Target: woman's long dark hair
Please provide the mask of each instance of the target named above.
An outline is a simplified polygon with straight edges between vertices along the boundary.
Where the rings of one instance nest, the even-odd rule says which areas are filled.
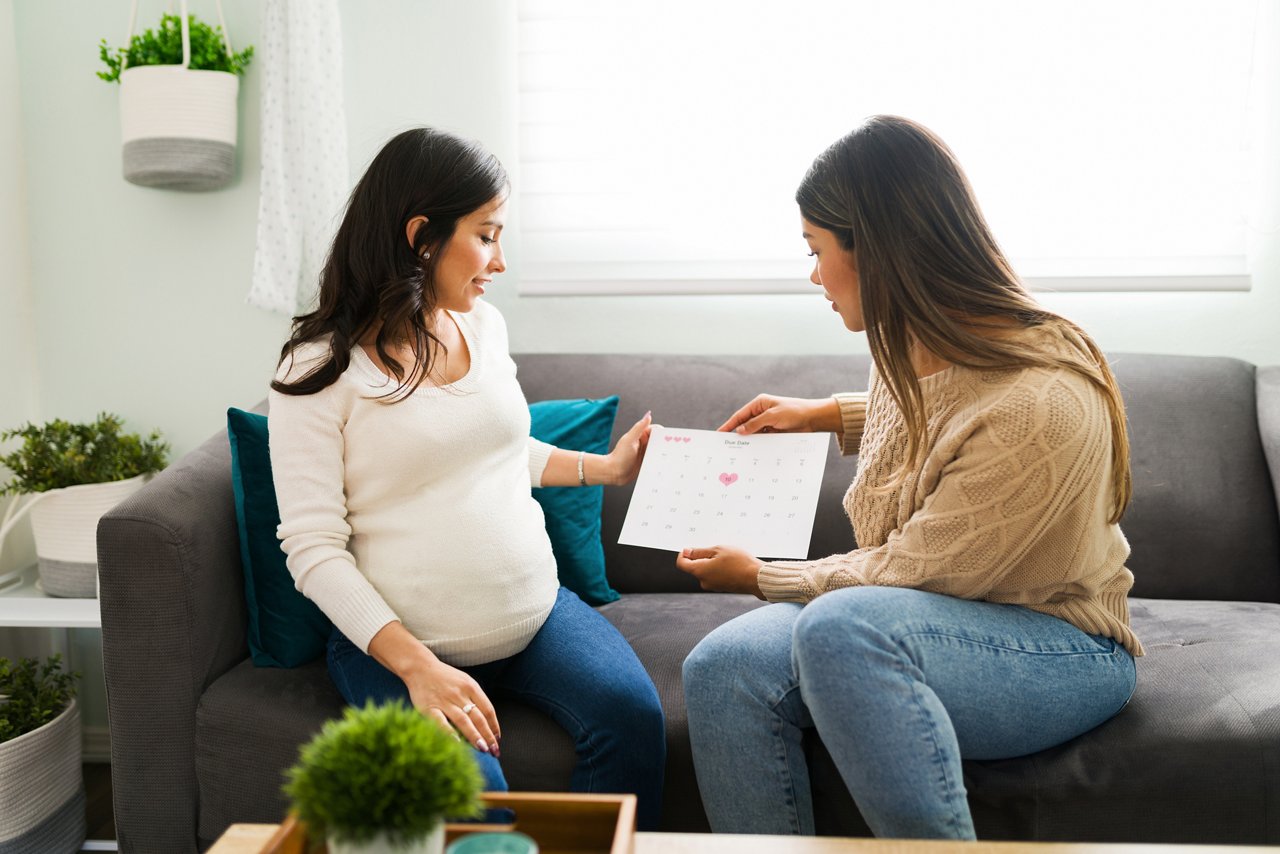
[[[281,350],[280,364],[301,344],[329,335],[329,359],[293,382],[272,381],[272,389],[288,395],[314,394],[333,384],[349,366],[352,348],[376,326],[376,353],[399,383],[388,397],[398,401],[418,387],[430,373],[432,343],[444,348],[426,323],[437,302],[434,280],[435,265],[462,218],[509,192],[509,179],[501,163],[478,143],[436,129],[421,127],[402,132],[384,144],[353,191],[321,274],[317,309],[294,318],[291,336]],[[415,356],[407,369],[389,354],[389,346],[407,339]],[[420,216],[429,220],[416,233],[411,246],[405,232],[409,221]]]
[[[874,116],[818,156],[795,194],[804,218],[834,233],[845,250],[856,252],[862,310],[871,354],[882,379],[902,413],[908,432],[908,449],[901,476],[924,451],[926,429],[923,396],[909,356],[911,339],[944,360],[972,368],[1064,367],[1085,377],[1101,392],[1108,406],[1112,438],[1112,522],[1120,520],[1131,496],[1129,448],[1123,402],[1114,377],[1100,349],[1078,325],[1039,306],[1011,268],[982,215],[967,178],[950,149],[932,132],[907,118]],[[1073,343],[1077,356],[1053,356],[1017,339],[981,334],[980,330],[1010,326],[1025,328],[1053,324]]]

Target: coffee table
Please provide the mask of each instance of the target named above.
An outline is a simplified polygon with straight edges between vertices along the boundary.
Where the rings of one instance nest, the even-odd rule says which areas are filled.
[[[825,837],[796,837],[637,832],[634,837],[634,854],[1017,854],[1022,851],[1037,854],[1278,854],[1280,849],[1267,847],[1118,844],[1084,843],[966,842],[860,839]],[[280,827],[275,824],[236,824],[231,826],[206,854],[258,854]]]

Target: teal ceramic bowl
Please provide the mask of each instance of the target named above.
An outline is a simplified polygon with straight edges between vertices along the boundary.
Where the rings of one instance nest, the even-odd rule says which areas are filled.
[[[537,842],[526,834],[513,832],[480,833],[470,834],[458,839],[448,846],[445,854],[538,854]]]

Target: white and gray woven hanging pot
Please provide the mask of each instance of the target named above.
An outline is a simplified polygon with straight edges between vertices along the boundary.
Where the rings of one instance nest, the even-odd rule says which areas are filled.
[[[125,67],[120,76],[120,115],[122,135],[123,176],[128,182],[147,187],[192,191],[219,189],[232,181],[235,171],[239,77],[234,73],[189,68],[191,54],[187,2],[180,3],[183,64]],[[216,4],[228,56],[232,55],[220,1]],[[131,44],[138,5],[134,0],[126,47]]]

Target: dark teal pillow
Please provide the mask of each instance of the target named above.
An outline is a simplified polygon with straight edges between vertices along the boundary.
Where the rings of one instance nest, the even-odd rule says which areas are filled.
[[[601,518],[604,486],[545,487],[533,490],[533,495],[543,508],[546,528],[557,563],[560,583],[591,605],[602,605],[620,598],[607,582],[601,534]],[[594,453],[608,453],[619,397],[613,396],[600,400],[583,399],[542,401],[530,404],[531,435],[535,438],[564,449]]]
[[[272,477],[266,416],[231,408],[227,412],[232,461],[232,475],[248,612],[248,644],[256,666],[295,667],[313,660],[323,654],[332,625],[320,609],[296,589],[277,536],[280,518]]]

